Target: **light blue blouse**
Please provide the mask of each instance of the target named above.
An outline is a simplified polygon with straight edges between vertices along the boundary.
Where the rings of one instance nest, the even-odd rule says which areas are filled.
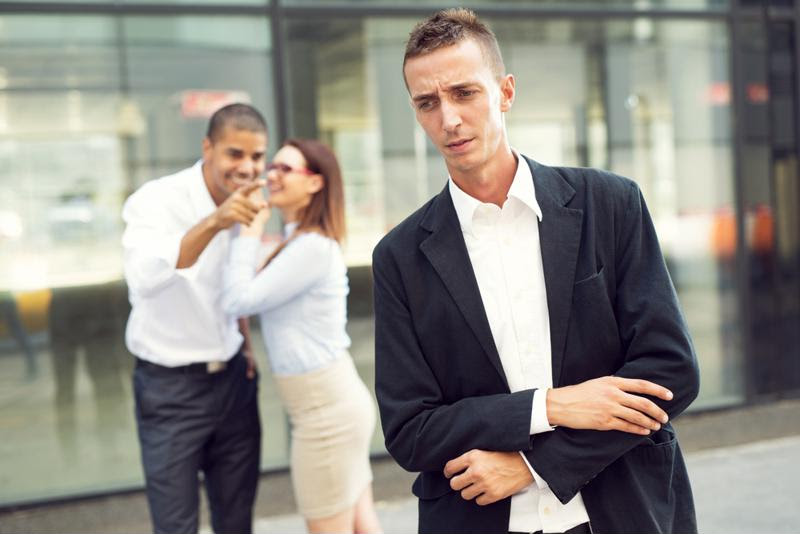
[[[262,256],[259,238],[238,236],[232,242],[229,264],[225,272],[222,305],[226,313],[242,316],[258,314],[272,372],[277,375],[290,375],[304,373],[327,366],[336,359],[347,355],[350,339],[345,330],[346,320],[346,299],[349,289],[345,263],[338,242],[314,232],[304,232],[295,237],[261,272],[256,273],[258,259]],[[293,224],[286,232],[293,231]]]

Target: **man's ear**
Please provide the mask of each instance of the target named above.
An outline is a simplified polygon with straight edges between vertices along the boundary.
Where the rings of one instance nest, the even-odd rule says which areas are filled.
[[[206,162],[210,158],[213,147],[212,141],[207,137],[205,137],[202,142],[202,148],[203,158]]]
[[[510,110],[513,104],[515,96],[515,79],[513,74],[506,74],[501,80],[500,84],[501,100],[501,111],[504,112]]]

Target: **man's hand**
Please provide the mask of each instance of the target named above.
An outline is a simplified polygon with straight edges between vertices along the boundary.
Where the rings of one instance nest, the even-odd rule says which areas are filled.
[[[447,463],[444,469],[444,475],[450,479],[451,488],[461,493],[462,498],[469,500],[475,499],[476,504],[483,506],[499,501],[520,491],[535,482],[533,476],[521,456],[518,452],[501,452],[473,449]]]
[[[230,228],[233,224],[238,223],[245,225],[249,225],[262,209],[268,207],[262,196],[261,202],[251,200],[250,196],[252,193],[265,185],[264,179],[259,179],[241,187],[229,195],[227,199],[221,204],[211,216],[214,227],[218,230]]]
[[[246,360],[247,365],[246,370],[246,375],[248,379],[252,379],[256,377],[257,367],[253,353],[250,335],[249,320],[247,317],[240,317],[237,321],[239,329],[244,339],[242,347],[242,353]]]
[[[672,400],[672,393],[664,387],[645,380],[606,376],[570,386],[548,390],[546,399],[548,419],[551,425],[576,429],[615,430],[642,435],[647,435],[668,421],[668,415],[652,401],[634,393],[649,395],[665,400]]]
[[[211,240],[216,236],[218,232],[230,227],[235,223],[250,224],[262,208],[266,208],[266,201],[262,205],[247,198],[252,192],[265,185],[265,180],[256,180],[240,188],[233,193],[210,215],[202,220],[190,229],[182,238],[178,257],[175,267],[179,269],[189,268],[194,265]]]
[[[245,357],[247,365],[246,373],[247,379],[252,379],[256,377],[257,366],[251,349],[243,349],[243,354]]]

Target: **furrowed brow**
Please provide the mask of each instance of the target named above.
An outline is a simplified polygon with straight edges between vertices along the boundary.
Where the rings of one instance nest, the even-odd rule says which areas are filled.
[[[448,93],[470,88],[474,88],[478,85],[474,82],[464,82],[462,83],[456,84],[448,87],[447,89]]]
[[[427,94],[422,94],[412,97],[412,102],[418,102],[432,99],[436,98],[435,94],[433,93],[425,93]]]

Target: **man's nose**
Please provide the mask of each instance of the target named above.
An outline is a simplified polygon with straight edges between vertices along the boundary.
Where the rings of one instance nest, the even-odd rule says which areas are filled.
[[[253,175],[254,170],[256,167],[255,163],[249,158],[243,158],[239,163],[236,169],[237,173],[243,176],[249,177]]]
[[[440,102],[440,107],[442,115],[442,125],[444,130],[448,132],[454,131],[461,123],[460,114],[456,106],[444,99]]]

